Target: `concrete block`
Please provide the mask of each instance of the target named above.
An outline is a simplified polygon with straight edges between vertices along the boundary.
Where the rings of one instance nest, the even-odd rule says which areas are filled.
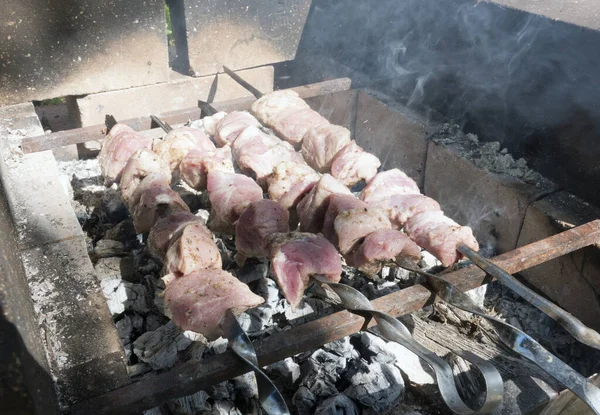
[[[88,255],[85,240],[82,236],[73,239],[23,251],[22,256],[34,306],[45,341],[52,373],[56,380],[62,405],[67,405],[129,383],[124,356],[115,325],[112,320]]]
[[[556,189],[552,184],[545,183],[539,187],[527,184],[507,175],[492,173],[485,169],[477,166],[471,161],[463,157],[459,146],[438,144],[429,141],[425,172],[424,193],[438,201],[446,215],[463,225],[468,225],[472,228],[482,248],[494,248],[500,253],[510,251],[516,247],[519,234],[529,204]]]
[[[423,189],[425,165],[427,146],[425,125],[406,111],[402,112],[389,101],[385,103],[363,91],[359,91],[356,114],[355,135],[356,141],[368,151],[380,158],[384,170],[399,168],[415,181]]]
[[[588,325],[597,330],[600,329],[600,243],[526,270],[520,273],[528,282],[536,287],[547,296]],[[600,218],[600,209],[593,206],[566,192],[558,192],[542,199],[529,206],[518,241],[518,247],[537,241],[578,225]]]
[[[70,95],[77,95],[167,81],[168,75],[168,57],[165,26],[164,2],[160,0],[105,0],[97,1],[83,0],[67,3],[60,0],[32,0],[25,2],[17,0],[10,0],[0,3],[0,14],[6,18],[0,28],[0,55],[3,65],[0,86],[0,105]]]
[[[198,78],[187,77],[173,72],[169,82],[134,88],[88,95],[82,98],[70,97],[69,108],[72,112],[71,116],[78,121],[78,125],[83,127],[105,123],[105,114],[112,114],[117,120],[133,118],[152,113],[158,115],[165,112],[196,107],[198,100],[207,100],[212,88],[217,90],[213,102],[227,101],[252,95],[227,75],[209,76]],[[267,66],[239,72],[242,77],[264,92],[271,92],[273,88],[274,71],[272,66]]]
[[[340,125],[348,129],[353,133],[354,123],[354,117],[356,113],[356,103],[358,91],[354,90],[348,90],[307,98],[306,102],[310,105],[312,109],[318,112],[333,124]]]
[[[185,39],[191,72],[198,76],[203,76],[221,72],[224,64],[234,70],[255,67],[294,59],[311,4],[311,0],[281,0],[276,2],[265,0],[252,0],[248,1],[234,0],[183,0],[183,10],[185,21]],[[185,53],[185,50],[178,49],[178,54]],[[177,42],[180,46],[185,42]]]

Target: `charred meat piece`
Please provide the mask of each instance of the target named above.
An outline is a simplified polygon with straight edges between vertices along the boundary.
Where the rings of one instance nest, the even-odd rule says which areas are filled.
[[[233,234],[235,229],[234,225],[242,212],[251,202],[263,199],[263,193],[261,188],[250,178],[241,174],[217,171],[212,171],[208,174],[207,187],[211,204],[211,212],[208,225],[212,231]]]
[[[280,137],[291,144],[297,149],[301,147],[304,136],[311,127],[319,127],[329,125],[328,120],[323,117],[317,112],[309,108],[297,109],[296,107],[282,111],[270,121],[269,125],[276,133]]]
[[[392,196],[401,195],[420,194],[420,191],[415,181],[410,178],[403,172],[398,169],[393,169],[380,172],[367,183],[360,195],[360,199],[370,204],[378,201],[387,199]]]
[[[249,126],[254,126],[258,127],[262,124],[252,115],[245,111],[235,111],[228,114],[219,121],[216,126],[216,134],[214,134],[214,139],[217,146],[221,147],[227,144],[232,145],[242,131]]]
[[[184,226],[179,237],[170,244],[166,254],[165,267],[166,273],[170,273],[177,277],[179,277],[200,269],[216,268],[218,269],[222,268],[222,261],[219,249],[215,243],[211,232],[204,224],[199,221],[195,221],[189,223]]]
[[[348,265],[355,267],[368,276],[373,277],[381,270],[383,266],[391,265],[396,261],[400,261],[406,259],[413,261],[419,261],[421,257],[420,248],[407,235],[400,231],[394,230],[378,230],[368,234],[355,250],[345,256],[346,261]]]
[[[251,107],[252,113],[260,120],[267,125],[270,126],[271,123],[282,111],[292,109],[296,109],[296,110],[309,108],[308,104],[294,91],[290,90],[281,90],[272,92],[263,96],[253,103]]]
[[[330,124],[315,127],[311,127],[307,132],[302,141],[302,153],[306,163],[320,173],[327,173],[331,171],[331,165],[336,154],[344,147],[351,142],[350,131],[342,126]]]
[[[255,127],[251,126],[242,131],[232,146],[233,154],[235,160],[241,171],[254,177],[259,185],[266,189],[266,180],[268,175],[272,174],[277,164],[286,161],[294,162],[300,164],[305,164],[301,154],[297,153],[290,144],[262,131]]]
[[[318,181],[320,179],[320,175],[310,167],[304,164],[298,164],[291,162],[284,161],[277,165],[272,175],[267,178],[267,183],[269,198],[279,203],[286,209],[290,209],[294,208],[304,195],[308,193]]]
[[[125,124],[116,124],[104,139],[101,148],[98,158],[102,174],[104,178],[106,186],[110,186],[114,183],[120,181],[122,172],[132,155],[139,149],[152,149],[152,139],[139,134]]]
[[[214,340],[221,336],[220,323],[226,311],[230,309],[235,313],[239,314],[264,302],[263,298],[251,292],[247,285],[241,282],[231,274],[219,269],[207,269],[195,271],[180,278],[176,278],[167,284],[164,294],[165,305],[174,323],[183,330],[190,330],[202,334],[209,340]]]
[[[338,282],[341,277],[342,267],[340,257],[334,246],[321,235],[293,232],[285,234],[276,234],[273,238],[270,251],[271,269],[288,302],[294,308],[299,304],[310,279],[314,275],[320,275],[333,282]]]
[[[138,149],[131,157],[123,170],[120,183],[120,187],[122,198],[129,210],[132,210],[132,205],[130,202],[136,189],[143,179],[149,175],[154,173],[162,175],[170,184],[171,178],[171,171],[168,164],[154,153],[147,149]]]
[[[337,238],[334,227],[335,220],[340,213],[346,210],[361,208],[363,209],[368,208],[368,205],[350,193],[350,194],[335,193],[335,194],[330,195],[329,203],[324,218],[322,232],[325,237],[335,245],[337,245]]]
[[[137,233],[148,233],[158,220],[176,212],[183,211],[189,211],[188,207],[178,194],[172,190],[167,179],[162,174],[151,174],[143,179],[135,191],[131,199],[135,203],[131,212],[135,228]]]
[[[197,129],[186,127],[181,127],[172,130],[167,134],[163,140],[158,140],[154,145],[153,151],[168,163],[172,172],[178,168],[180,163],[190,150],[195,149],[214,151],[216,147],[205,133]]]
[[[352,251],[366,236],[375,231],[380,230],[388,230],[392,227],[390,221],[388,220],[386,212],[381,209],[367,207],[369,208],[358,208],[342,211],[336,217],[334,223],[334,239],[337,243],[338,249],[343,256]]]
[[[329,174],[324,174],[312,189],[298,204],[296,208],[297,213],[300,223],[300,231],[305,232],[318,233],[322,231],[326,212],[329,205],[331,195],[336,194],[342,194],[352,196],[352,194],[348,188],[340,183]]]
[[[272,236],[276,233],[286,233],[290,230],[288,225],[289,217],[288,211],[275,201],[265,199],[251,202],[241,214],[236,224],[235,231],[235,245],[237,250],[236,261],[242,267],[247,258],[266,258],[269,254],[269,242]]]
[[[365,151],[353,140],[340,150],[334,157],[331,167],[331,172],[332,176],[348,187],[350,187],[363,180],[368,181],[377,174],[377,170],[381,164],[377,157]]]
[[[380,200],[369,204],[369,206],[381,208],[388,212],[388,216],[392,224],[395,229],[401,229],[410,218],[417,214],[429,211],[439,211],[440,207],[439,203],[433,199],[420,194],[397,194],[386,199]]]
[[[228,114],[224,112],[218,112],[212,115],[202,118],[202,123],[204,130],[209,137],[213,137],[216,135],[217,127],[218,122]]]
[[[213,151],[194,149],[189,152],[182,160],[179,168],[181,179],[188,185],[196,190],[201,191],[206,190],[208,173],[212,171],[234,172],[231,149],[229,145],[224,146]]]
[[[181,211],[168,216],[158,221],[152,228],[148,237],[147,244],[151,252],[154,256],[162,261],[164,261],[166,253],[172,241],[176,239],[180,236],[183,229],[187,224],[198,221],[198,222],[202,222],[201,218],[195,216],[191,213],[186,211]]]
[[[439,259],[444,267],[451,266],[463,257],[456,249],[459,244],[462,243],[476,251],[480,248],[472,232],[471,228],[465,226],[461,226],[452,220],[444,215],[442,211],[428,211],[416,215],[410,218],[405,225],[404,229],[411,239],[438,259]]]

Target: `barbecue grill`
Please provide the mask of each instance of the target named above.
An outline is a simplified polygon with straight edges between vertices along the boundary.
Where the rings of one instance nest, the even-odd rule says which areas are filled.
[[[301,355],[360,332],[369,332],[405,346],[434,368],[440,395],[437,408],[462,414],[492,411],[501,400],[511,401],[510,383],[519,377],[538,378],[555,389],[550,394],[535,397],[527,410],[565,406],[600,411],[597,376],[586,379],[545,349],[525,332],[498,319],[488,318],[507,348],[494,357],[489,350],[477,350],[477,341],[467,337],[459,347],[430,340],[416,329],[408,331],[406,316],[444,303],[485,317],[485,310],[463,294],[498,280],[556,322],[551,329],[570,334],[582,344],[580,351],[594,357],[599,346],[595,308],[571,297],[585,294],[579,285],[568,297],[555,288],[569,282],[543,282],[534,271],[577,260],[577,272],[598,277],[594,259],[600,239],[600,217],[596,208],[562,191],[554,183],[528,171],[518,176],[488,170],[476,156],[484,150],[473,150],[473,138],[448,139],[448,126],[440,128],[435,117],[427,119],[391,98],[369,88],[355,87],[351,78],[338,78],[290,88],[330,122],[347,127],[358,144],[381,159],[383,169],[401,168],[461,224],[467,224],[470,212],[453,212],[457,205],[477,195],[474,205],[482,204],[480,198],[491,197],[501,212],[479,214],[475,233],[483,249],[478,253],[463,245],[457,249],[470,261],[433,275],[401,263],[395,264],[422,276],[416,283],[370,299],[347,285],[314,278],[314,294],[334,304],[327,314],[314,313],[302,322],[250,341],[232,313],[223,328],[231,346],[220,353],[199,359],[186,356],[169,368],[134,375],[101,290],[108,286],[95,277],[92,261],[97,253],[96,240],[86,239],[73,207],[74,197],[65,192],[61,184],[62,166],[55,158],[60,149],[79,147],[80,153],[66,164],[94,160],[98,152],[88,145],[102,140],[117,121],[152,139],[161,139],[170,129],[193,124],[217,111],[246,111],[264,93],[240,73],[225,67],[219,78],[237,82],[250,93],[233,100],[215,101],[200,94],[198,106],[150,114],[146,108],[136,109],[138,118],[114,120],[111,113],[103,111],[105,123],[44,134],[37,116],[26,106],[13,108],[4,116],[1,170],[3,188],[8,203],[1,211],[5,237],[0,244],[7,279],[0,284],[1,304],[30,329],[22,339],[26,382],[40,381],[34,403],[49,402],[47,411],[79,414],[140,413],[248,373],[257,373],[259,399],[267,413],[286,413],[276,386],[262,368]],[[453,367],[439,357],[441,350],[463,358],[473,368],[481,369],[478,405],[464,398],[452,377]],[[581,207],[576,217],[554,211],[542,216],[543,202],[547,199],[569,201],[567,205]],[[265,277],[257,274],[252,263],[235,275],[248,284]],[[449,180],[435,178],[451,165],[460,181],[451,189],[442,189]],[[507,362],[521,354],[531,362],[514,371]],[[511,275],[533,271],[526,287]],[[550,222],[554,235],[536,231],[538,226]],[[485,259],[487,247],[502,254]],[[445,201],[446,190],[454,195]],[[121,268],[122,278],[126,280],[126,269]],[[220,87],[213,83],[212,95]],[[236,61],[236,70],[244,68]]]

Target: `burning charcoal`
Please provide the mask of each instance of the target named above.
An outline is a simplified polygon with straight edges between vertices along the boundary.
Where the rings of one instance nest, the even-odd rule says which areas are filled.
[[[206,347],[204,357],[220,354],[226,351],[226,350],[228,346],[228,339],[222,337],[214,341],[208,343]]]
[[[344,395],[338,394],[322,402],[316,409],[314,413],[316,415],[359,415],[359,409],[355,403],[351,399]]]
[[[172,366],[176,362],[178,352],[186,349],[192,342],[173,322],[170,322],[154,331],[143,333],[134,343],[134,352],[140,360],[149,364],[155,370],[164,369]]]
[[[228,401],[217,401],[213,406],[212,410],[207,413],[207,415],[243,415],[235,406],[232,402]]]
[[[148,311],[146,300],[146,290],[144,286],[140,284],[135,284],[119,279],[105,279],[101,281],[101,286],[112,315],[117,315],[122,313],[126,310],[132,310],[137,312],[144,313]]]
[[[265,328],[272,322],[273,316],[273,308],[268,306],[259,306],[245,312],[241,314],[238,318],[240,324],[244,331],[251,335],[261,331]]]
[[[232,380],[235,389],[236,395],[246,398],[258,397],[258,389],[254,374],[251,371],[245,374],[237,377]]]
[[[121,279],[129,281],[135,281],[135,274],[134,263],[133,257],[127,257],[123,258],[119,257],[110,257],[108,258],[101,258],[94,266],[96,275],[99,280],[112,279]]]
[[[216,400],[231,400],[235,392],[234,385],[230,382],[226,381],[218,384],[214,385],[207,389],[209,395]]]
[[[191,395],[172,400],[167,403],[167,407],[172,414],[181,415],[193,415],[203,411],[211,411],[211,404],[207,402],[210,397],[206,391],[199,391]]]
[[[93,253],[96,258],[104,258],[117,256],[121,256],[125,253],[124,244],[119,241],[108,239],[102,239],[96,242]]]
[[[146,373],[150,372],[152,369],[149,364],[143,363],[138,363],[136,364],[127,366],[127,370],[129,377],[133,378],[141,376]]]
[[[149,410],[143,412],[143,415],[163,415],[163,414],[162,410],[158,407],[156,407]]]
[[[369,282],[359,290],[370,300],[375,299],[399,290],[400,288],[396,282],[392,281],[383,281],[379,282]]]
[[[239,280],[245,283],[249,283],[253,281],[266,279],[269,269],[268,263],[263,262],[247,261],[242,268],[238,269],[235,273]],[[274,289],[278,292],[279,291],[274,281],[273,282]],[[264,297],[263,293],[258,292],[256,293]]]
[[[333,342],[328,343],[323,346],[323,349],[336,355],[344,357],[347,359],[358,357],[358,355],[352,344],[350,342],[350,337],[345,337],[341,339]]]
[[[301,374],[300,366],[291,358],[287,358],[283,360],[270,365],[265,368],[268,375],[273,378],[281,380],[285,387],[291,389],[299,379]]]
[[[369,362],[376,362],[384,364],[394,362],[395,356],[387,350],[387,343],[381,338],[366,332],[360,333],[360,342],[357,347],[362,357]]]
[[[295,309],[289,308],[285,310],[284,314],[288,322],[294,322],[294,324],[298,324],[309,319],[311,315],[315,313],[315,311],[307,299],[304,299]]]
[[[296,407],[299,415],[311,415],[315,412],[313,410],[317,403],[317,399],[313,393],[305,386],[301,386],[296,392],[293,397],[293,403]]]
[[[391,409],[394,404],[397,403],[404,390],[404,383],[399,369],[394,366],[375,362],[368,365],[361,371],[355,374],[350,380],[351,384],[344,392],[344,394],[379,413]]]
[[[164,320],[167,319],[163,316],[159,316],[154,314],[151,314],[147,316],[145,321],[146,325],[146,331],[152,331],[156,330],[164,324],[165,324]]]

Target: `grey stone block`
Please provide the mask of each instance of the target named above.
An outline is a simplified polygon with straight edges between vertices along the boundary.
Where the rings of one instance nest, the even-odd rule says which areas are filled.
[[[223,64],[234,70],[249,68],[294,59],[311,4],[310,0],[283,0],[275,2],[263,0],[244,1],[240,0],[210,0],[206,1],[194,0],[183,0],[186,30],[185,36],[190,68],[197,77],[222,72]],[[186,52],[178,49],[179,54]],[[182,45],[181,40],[177,45]]]
[[[164,2],[159,0],[102,0],[98,1],[80,0],[70,2],[33,0],[27,1],[9,0],[0,3],[0,13],[4,18],[4,22],[0,27],[0,54],[3,63],[0,87],[0,104],[14,103],[117,89],[166,81],[168,74],[168,58],[165,25]]]
[[[354,124],[354,117],[356,113],[356,103],[358,91],[354,90],[347,90],[333,93],[315,96],[305,100],[311,107],[314,110],[318,112],[324,117],[329,120],[330,123],[343,126],[353,132]]]

